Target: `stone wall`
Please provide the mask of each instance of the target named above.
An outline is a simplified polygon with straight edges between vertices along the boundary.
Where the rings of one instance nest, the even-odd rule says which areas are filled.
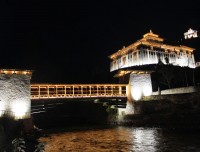
[[[152,86],[150,74],[137,74],[131,73],[130,75],[130,79],[128,87],[128,100],[131,101],[135,101],[140,100],[142,96],[146,96],[151,95],[152,91]]]
[[[196,129],[200,130],[200,92],[197,92],[193,93],[180,94],[166,95],[159,95],[147,97],[143,97],[140,101],[134,102],[134,114],[129,114],[124,116],[123,120],[119,123],[123,125],[127,125],[139,127],[149,126],[152,127],[162,127],[176,129],[192,129],[192,130]]]
[[[172,89],[162,90],[160,92],[158,91],[152,93],[152,95],[159,95],[174,94],[178,94],[191,93],[196,92],[200,89],[199,88],[192,86],[188,87],[176,88]]]
[[[144,97],[139,101],[134,103],[134,109],[136,114],[153,113],[168,113],[173,112],[179,109],[185,109],[186,111],[197,107],[200,107],[200,92],[197,92],[193,93],[178,94],[154,95],[148,97]]]
[[[0,116],[6,115],[9,116],[13,116],[17,119],[22,118],[26,118],[30,117],[30,105],[31,107],[30,98],[30,81],[31,75],[13,74],[0,74]]]

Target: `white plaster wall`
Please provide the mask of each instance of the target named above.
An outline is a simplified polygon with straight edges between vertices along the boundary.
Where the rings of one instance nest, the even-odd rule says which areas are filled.
[[[134,97],[139,96],[144,96],[147,89],[150,93],[149,95],[151,95],[152,91],[152,87],[151,78],[150,74],[130,74],[129,87],[130,85],[129,89],[131,97],[133,101],[138,99],[134,98]]]
[[[199,89],[193,86],[189,87],[184,87],[171,89],[163,90],[161,91],[161,95],[170,94],[176,94],[191,93],[199,91],[197,90]],[[157,91],[155,92],[153,92],[152,95],[159,95],[159,92]]]
[[[124,108],[117,108],[118,112],[118,121],[119,121],[123,120],[123,116],[124,117],[126,113],[125,112],[126,109]]]
[[[131,74],[130,77],[130,85],[133,86],[133,85],[140,86],[151,85],[151,79],[150,74]]]
[[[166,64],[165,57],[166,56],[168,57],[169,61],[170,64],[179,66],[184,67],[186,67],[195,68],[195,64],[194,55],[187,55],[187,56],[183,54],[179,55],[175,55],[175,57],[173,57],[174,53],[168,53],[160,52],[156,50],[140,49],[136,51],[140,52],[138,55],[138,57],[133,55],[132,57],[133,59],[128,60],[128,54],[123,56],[120,58],[118,58],[116,63],[114,66],[114,62],[113,60],[110,69],[111,73],[113,71],[127,67],[129,67],[139,65],[157,64],[158,62],[158,58],[157,53],[161,54],[160,55],[160,58],[163,63]],[[121,64],[123,63],[122,58],[125,57],[126,57],[126,62],[125,64]],[[119,64],[118,60],[122,61]],[[147,52],[149,52],[149,56],[147,53]],[[145,50],[146,53],[144,53]]]
[[[24,113],[23,117],[22,115],[16,118],[16,119],[26,117],[26,118],[30,117],[30,109],[31,105],[30,96],[30,81],[31,75],[27,75],[11,74],[0,74],[0,112],[1,110],[0,116],[1,116],[3,112],[11,116],[16,116],[16,111],[19,110],[20,110],[21,114]]]
[[[132,103],[128,101],[127,100],[126,110],[125,108],[125,112],[126,116],[128,114],[134,114],[134,108],[133,103]]]

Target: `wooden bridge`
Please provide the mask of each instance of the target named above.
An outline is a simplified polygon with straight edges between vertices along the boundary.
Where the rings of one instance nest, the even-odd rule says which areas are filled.
[[[31,84],[31,99],[39,99],[58,98],[100,98],[102,97],[107,98],[124,97],[128,96],[126,95],[127,89],[127,84]]]

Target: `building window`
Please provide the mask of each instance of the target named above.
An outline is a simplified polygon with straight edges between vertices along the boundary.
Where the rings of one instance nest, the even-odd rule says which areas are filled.
[[[126,63],[126,57],[125,55],[122,59],[122,64],[125,65]]]
[[[128,59],[131,59],[132,58],[132,54],[130,52],[128,55]]]

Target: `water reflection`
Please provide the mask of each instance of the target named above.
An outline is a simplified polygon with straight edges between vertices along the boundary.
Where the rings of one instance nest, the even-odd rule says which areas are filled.
[[[150,129],[138,128],[134,130],[133,130],[132,134],[133,138],[133,148],[132,150],[136,152],[140,152],[143,151],[148,152],[152,152],[157,151],[157,147],[159,139],[158,140],[157,131],[156,129]]]
[[[80,130],[68,131],[60,133],[56,133],[52,134],[48,137],[44,137],[40,138],[40,140],[47,143],[46,152],[55,152],[59,151],[66,152],[97,152],[173,152],[177,152],[200,151],[200,137],[196,134],[188,134],[180,133],[182,134],[164,132],[162,129],[154,128],[143,128],[121,127],[115,127],[117,128],[101,129],[96,129]]]

